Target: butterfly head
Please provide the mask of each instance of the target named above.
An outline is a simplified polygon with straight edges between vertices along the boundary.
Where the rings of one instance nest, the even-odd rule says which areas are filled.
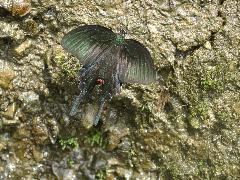
[[[127,33],[123,28],[118,28],[117,31],[115,42],[115,44],[119,46],[120,45],[124,44],[125,40],[125,37]]]
[[[115,41],[116,45],[120,45],[124,44],[124,37],[121,35],[117,35]]]

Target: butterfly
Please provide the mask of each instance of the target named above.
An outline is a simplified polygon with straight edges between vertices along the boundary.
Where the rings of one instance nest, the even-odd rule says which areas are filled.
[[[83,65],[79,72],[79,95],[73,100],[72,107],[69,114],[70,116],[74,116],[78,112],[79,106],[85,102],[93,90],[96,85],[100,85],[101,93],[98,101],[99,107],[93,124],[97,125],[104,106],[105,102],[110,100],[115,95],[119,94],[121,85],[124,83],[132,83],[149,84],[156,81],[157,77],[157,73],[154,67],[153,61],[149,52],[145,46],[136,40],[130,39],[124,39],[124,36],[120,34],[115,34],[111,29],[98,25],[84,25],[70,31],[62,38],[61,44],[64,49],[76,57]]]

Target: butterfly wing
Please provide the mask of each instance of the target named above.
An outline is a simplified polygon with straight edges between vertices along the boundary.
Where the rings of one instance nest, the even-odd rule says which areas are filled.
[[[155,72],[153,61],[149,52],[144,45],[135,40],[129,39],[124,41],[127,42],[124,44],[123,51],[123,58],[121,59],[125,59],[125,63],[122,63],[124,67],[125,70],[120,73],[120,80],[123,82],[135,83],[148,84],[153,82],[156,81],[156,70]]]
[[[115,34],[109,29],[105,27],[97,25],[85,25],[77,28],[71,31],[64,36],[61,42],[62,47],[79,59],[79,61],[84,64],[82,65],[87,65],[91,63],[96,59],[107,49],[113,44],[113,42],[116,38],[116,34]]]

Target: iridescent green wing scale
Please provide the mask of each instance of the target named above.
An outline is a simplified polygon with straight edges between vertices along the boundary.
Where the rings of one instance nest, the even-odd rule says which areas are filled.
[[[149,52],[142,44],[135,40],[129,39],[128,38],[125,42],[123,50],[123,55],[126,63],[125,67],[126,66],[124,74],[120,74],[120,80],[123,82],[135,83],[148,84],[153,82],[156,81],[156,76],[157,74],[154,68],[154,66],[153,61]]]
[[[113,44],[113,42],[116,38],[116,34],[115,34],[109,29],[105,27],[97,25],[84,25],[86,26],[81,26],[71,31],[64,36],[61,42],[62,47],[79,59],[80,62],[84,65],[88,65],[90,64],[97,59],[99,55],[100,55]]]

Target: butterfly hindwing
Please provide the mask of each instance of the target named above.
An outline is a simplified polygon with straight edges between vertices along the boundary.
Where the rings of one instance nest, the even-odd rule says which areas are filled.
[[[123,54],[125,61],[126,66],[124,74],[120,74],[120,78],[122,82],[136,83],[147,84],[154,82],[156,79],[156,70],[155,72],[153,61],[149,52],[142,44],[135,40],[131,39],[126,39],[125,42],[123,50]]]
[[[97,25],[84,25],[86,26],[81,26],[71,31],[64,36],[61,42],[62,46],[69,52],[78,58],[81,63],[83,63],[83,65],[87,65],[91,63],[107,49],[111,46],[112,46],[113,42],[116,38],[116,34],[115,34],[109,29],[105,27]]]

